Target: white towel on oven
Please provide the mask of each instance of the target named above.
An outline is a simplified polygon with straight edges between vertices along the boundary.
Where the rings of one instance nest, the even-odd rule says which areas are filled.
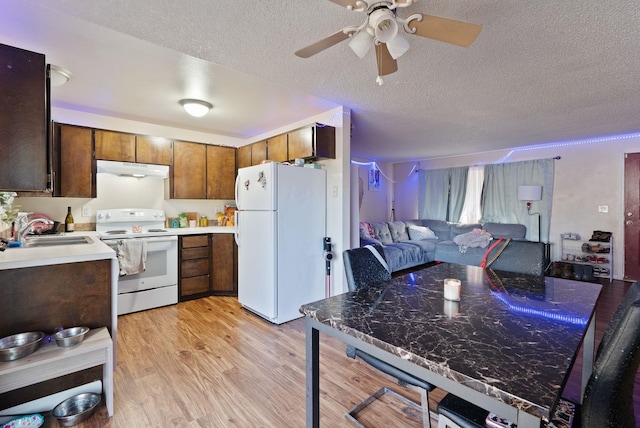
[[[139,239],[126,239],[117,241],[117,255],[119,266],[120,276],[137,274],[142,272],[146,269],[147,251],[146,241]]]

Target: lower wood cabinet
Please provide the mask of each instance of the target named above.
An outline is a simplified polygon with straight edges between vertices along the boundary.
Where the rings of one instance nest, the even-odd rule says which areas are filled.
[[[237,261],[234,238],[232,234],[202,234],[200,235],[187,235],[179,237],[179,266],[178,270],[179,280],[179,300],[183,301],[213,295],[237,295]]]

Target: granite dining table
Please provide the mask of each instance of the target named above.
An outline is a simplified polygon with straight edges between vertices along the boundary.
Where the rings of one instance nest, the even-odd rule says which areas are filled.
[[[556,405],[583,342],[582,391],[592,370],[594,347],[595,309],[602,285],[565,279],[505,272],[471,266],[442,263],[394,278],[388,282],[303,305],[300,310],[306,319],[306,427],[318,427],[320,422],[320,368],[319,361],[320,333],[327,334],[356,347],[394,366],[516,423],[519,428],[539,427],[541,420],[548,420]],[[444,278],[456,278],[462,282],[459,302],[444,300]]]

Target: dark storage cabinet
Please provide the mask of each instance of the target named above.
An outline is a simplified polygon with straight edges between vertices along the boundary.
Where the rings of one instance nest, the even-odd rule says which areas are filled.
[[[45,191],[48,187],[49,152],[47,131],[48,125],[49,100],[47,84],[47,73],[44,55],[0,44],[0,190],[27,191]]]

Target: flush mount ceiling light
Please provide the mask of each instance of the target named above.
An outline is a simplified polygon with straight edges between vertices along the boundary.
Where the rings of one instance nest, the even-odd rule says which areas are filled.
[[[192,99],[183,99],[179,101],[179,102],[183,107],[189,115],[196,117],[201,117],[207,114],[212,107],[214,106],[210,103],[202,100]]]
[[[396,14],[397,10],[415,4],[419,0],[328,0],[334,3],[343,6],[352,11],[365,13],[367,17],[362,25],[348,26],[324,39],[310,45],[295,52],[296,56],[303,58],[308,58],[342,41],[350,38],[349,47],[362,59],[373,45],[376,55],[378,76],[376,80],[382,86],[382,76],[393,73],[398,70],[397,59],[407,52],[410,46],[408,40],[403,36],[402,32],[464,47],[468,47],[475,41],[481,30],[481,25],[424,14],[416,13],[404,18]]]
[[[66,69],[56,65],[50,64],[50,81],[52,86],[56,87],[61,86],[68,82],[72,76],[72,73]]]

